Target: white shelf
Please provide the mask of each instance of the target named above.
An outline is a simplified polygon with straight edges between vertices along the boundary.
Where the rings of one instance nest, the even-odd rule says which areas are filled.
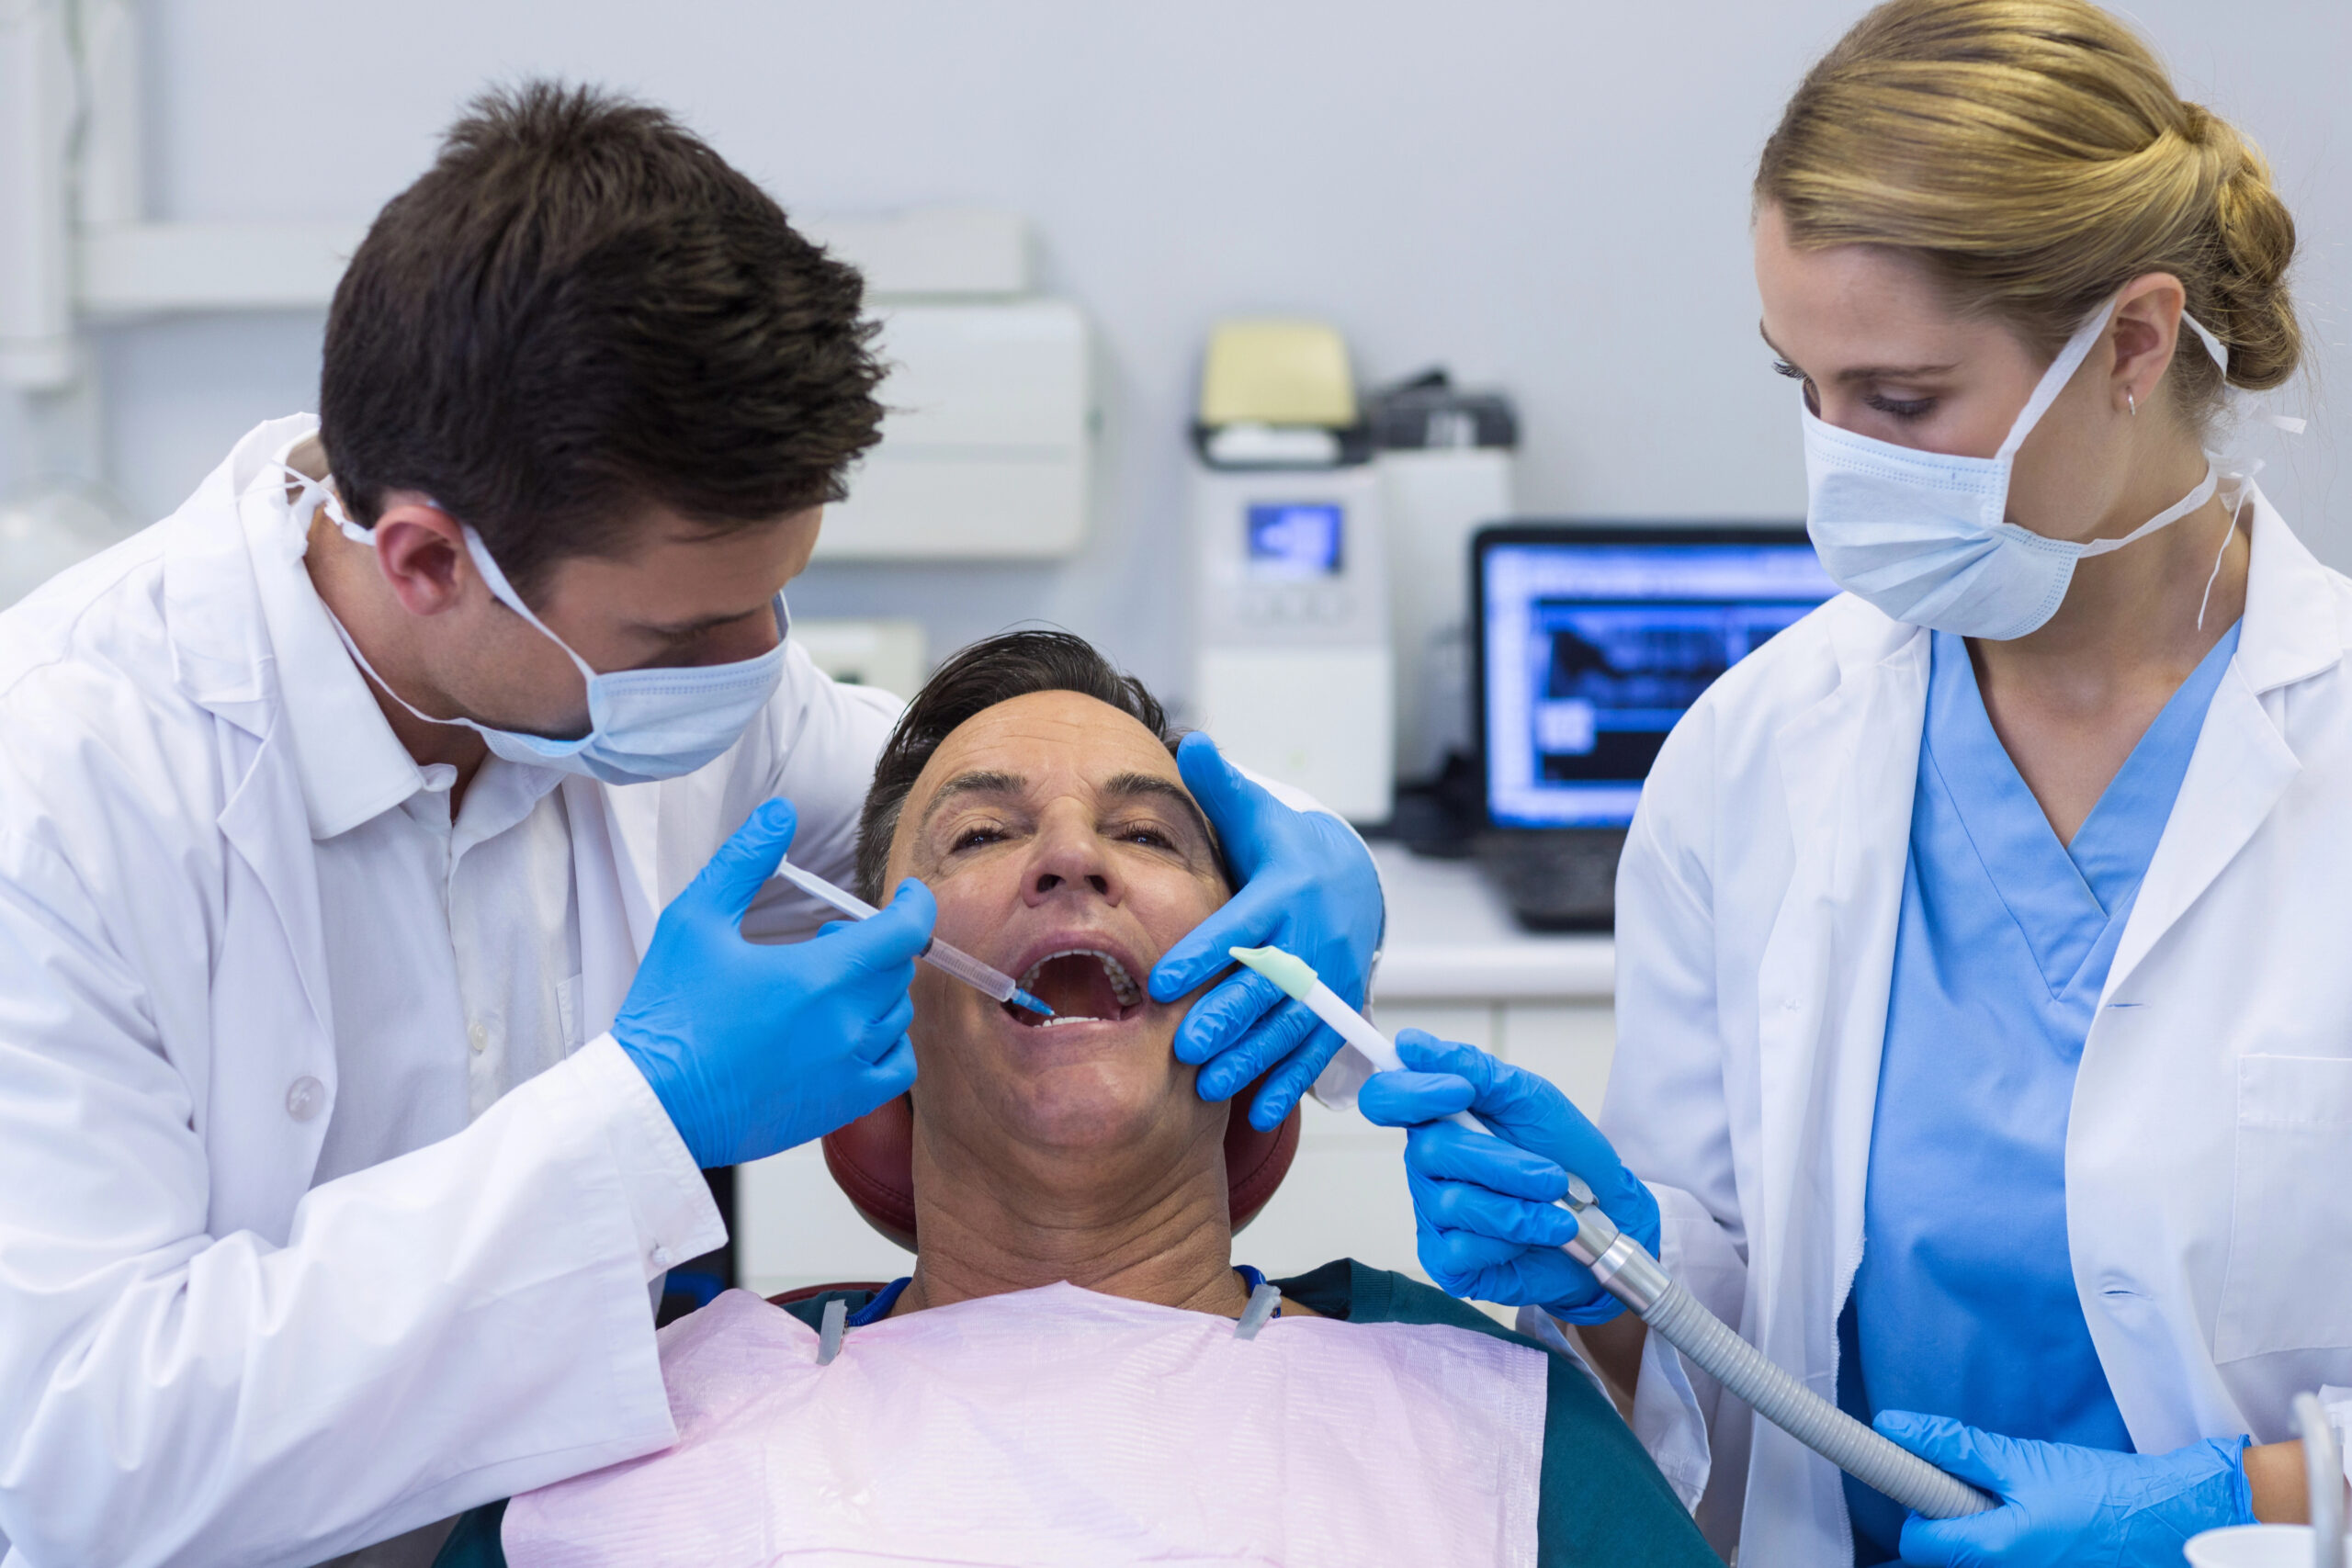
[[[1613,939],[1604,935],[1550,935],[1529,932],[1518,925],[1506,904],[1472,861],[1438,861],[1416,856],[1396,843],[1383,842],[1373,846],[1386,893],[1389,918],[1385,950],[1374,988],[1374,1002],[1439,1000],[1608,1002],[1613,998]]]

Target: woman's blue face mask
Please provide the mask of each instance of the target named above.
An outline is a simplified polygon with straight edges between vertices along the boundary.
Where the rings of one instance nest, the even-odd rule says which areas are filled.
[[[1835,582],[1898,621],[1995,641],[2022,637],[2044,626],[2063,601],[2078,559],[2119,550],[2201,507],[2216,491],[2218,477],[2210,461],[2202,481],[2178,501],[2122,536],[2086,542],[2053,538],[2031,532],[2006,516],[2013,461],[2024,441],[2098,341],[2115,308],[2113,300],[2086,321],[2047,369],[1994,457],[1970,457],[1914,449],[1831,426],[1805,407],[1802,412],[1809,491],[1807,527],[1822,564]],[[2185,316],[2182,321],[2226,370],[2226,355],[2209,330]]]

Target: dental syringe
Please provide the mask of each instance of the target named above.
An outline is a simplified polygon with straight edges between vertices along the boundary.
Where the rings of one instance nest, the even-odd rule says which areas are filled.
[[[1713,1315],[1633,1236],[1621,1231],[1599,1205],[1589,1185],[1570,1172],[1567,1196],[1557,1202],[1577,1218],[1578,1233],[1562,1247],[1653,1331],[1772,1423],[1871,1488],[1930,1518],[1957,1517],[1994,1508],[1997,1501],[1910,1452],[1823,1399]],[[1231,955],[1299,1001],[1384,1072],[1405,1067],[1392,1042],[1317,977],[1306,963],[1279,948],[1231,948]],[[1446,1119],[1482,1134],[1489,1131],[1465,1110]]]
[[[1007,1003],[1046,1017],[1056,1016],[1052,1008],[1019,987],[1013,978],[935,937],[918,957],[946,974],[967,984],[1001,1003]],[[855,919],[868,919],[880,912],[876,907],[786,860],[778,863],[777,877]]]

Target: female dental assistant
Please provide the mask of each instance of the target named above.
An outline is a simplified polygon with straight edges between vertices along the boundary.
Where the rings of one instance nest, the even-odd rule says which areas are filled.
[[[2304,1509],[2290,1397],[2352,1379],[2352,582],[2318,564],[2251,481],[2210,460],[2227,389],[2276,387],[2295,370],[2301,342],[2284,282],[2294,231],[2257,152],[2212,114],[2179,99],[2154,55],[2117,20],[2080,0],[1900,0],[1871,13],[1806,76],[1765,150],[1756,186],[1755,253],[1765,340],[1801,390],[1813,539],[1845,593],[1725,675],[1673,732],[1648,782],[1619,875],[1618,1051],[1600,1132],[1543,1082],[1460,1048],[1419,1042],[1362,1097],[1377,1118],[1412,1123],[1474,1100],[1509,1141],[1420,1125],[1408,1145],[1426,1267],[1452,1290],[1550,1308],[1634,1399],[1634,1423],[1717,1542],[1747,1564],[2177,1562],[2189,1533]],[[1560,1166],[1585,1176],[1613,1216],[1768,1356],[2005,1505],[1965,1520],[1909,1519],[1695,1375],[1561,1254]]]

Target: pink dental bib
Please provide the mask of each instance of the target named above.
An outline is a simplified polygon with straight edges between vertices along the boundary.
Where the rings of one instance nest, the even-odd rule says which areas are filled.
[[[662,1333],[662,1362],[679,1438],[671,1449],[515,1497],[502,1536],[512,1568],[907,1564],[1010,1565],[1194,1564],[1533,1564],[1547,1372],[1544,1352],[1449,1326],[1279,1318],[1245,1341],[1230,1321],[1057,1285],[915,1313],[850,1331],[835,1360],[819,1367],[817,1333],[755,1296],[734,1291]]]

